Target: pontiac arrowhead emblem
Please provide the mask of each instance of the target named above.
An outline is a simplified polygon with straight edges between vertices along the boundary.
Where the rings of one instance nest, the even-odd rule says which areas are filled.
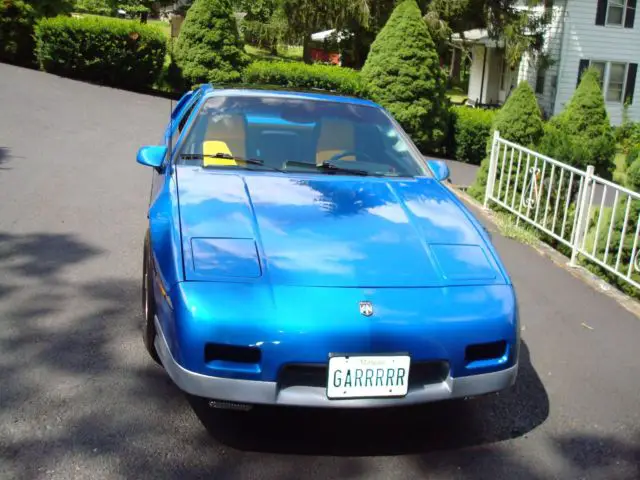
[[[360,312],[363,316],[370,317],[373,313],[373,306],[371,302],[367,301],[362,301],[359,304],[359,308]]]

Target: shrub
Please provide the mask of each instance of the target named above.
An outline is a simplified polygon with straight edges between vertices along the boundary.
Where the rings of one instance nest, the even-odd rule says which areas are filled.
[[[567,133],[574,134],[582,134],[586,136],[599,136],[603,134],[612,134],[612,129],[599,83],[599,74],[597,70],[593,69],[589,69],[583,75],[579,85],[565,109],[551,120],[551,123],[562,127]]]
[[[33,38],[35,23],[42,16],[54,16],[60,13],[70,10],[71,6],[70,0],[47,0],[46,2],[29,0],[0,0],[0,61],[4,61],[29,66],[33,64],[35,59],[34,54],[35,43]]]
[[[24,64],[28,64],[32,62],[34,43],[32,37],[36,14],[34,7],[30,5],[25,1],[18,0],[14,2],[0,2],[0,60],[13,63]]]
[[[493,132],[499,131],[501,137],[524,146],[532,148],[539,142],[544,133],[544,127],[539,106],[534,92],[527,82],[523,80],[513,92],[495,117],[491,130],[491,134],[486,144],[487,155],[483,159],[475,180],[469,189],[469,193],[475,198],[479,200],[483,199],[485,192],[490,160],[488,155],[490,151]]]
[[[151,85],[158,76],[162,68],[166,52],[166,39],[162,31],[155,27],[134,21],[106,18],[80,18],[57,17],[41,20],[36,27],[37,57],[41,68],[47,72],[108,85],[129,88],[145,87]]]
[[[492,131],[498,130],[501,137],[524,146],[531,147],[535,147],[543,136],[544,132],[544,126],[539,105],[534,92],[530,85],[526,81],[522,81],[509,97],[506,103],[499,111],[495,118]]]
[[[594,165],[596,174],[610,179],[614,165],[612,159],[615,154],[615,145],[605,136],[590,138],[569,134],[556,124],[550,122],[545,128],[545,134],[538,150],[542,153],[551,157],[585,171],[588,165]]]
[[[374,40],[362,72],[372,98],[386,108],[399,122],[422,151],[435,151],[445,139],[447,124],[447,101],[445,96],[446,80],[439,63],[439,57],[434,43],[415,0],[403,0],[394,10],[386,24]]]
[[[635,240],[634,233],[637,227],[637,222],[640,215],[640,202],[634,201],[630,202],[629,215],[623,241],[622,234],[626,211],[627,198],[623,196],[615,206],[615,216],[613,220],[613,228],[609,244],[607,263],[610,267],[615,268],[618,251],[622,241],[622,248],[620,258],[619,271],[626,272],[632,259],[633,245]],[[601,226],[596,240],[597,221],[599,214],[599,210],[595,212],[591,219],[590,226],[585,242],[585,248],[590,252],[596,241],[596,258],[603,259],[606,250],[608,237],[608,227],[611,223],[613,207],[606,207],[602,213]],[[637,289],[606,269],[585,259],[581,259],[581,263],[594,273],[603,278],[609,283],[616,286],[626,293],[637,298],[640,294]],[[632,279],[640,283],[640,274],[632,269]],[[640,172],[640,163],[634,168],[633,168],[636,172]],[[637,182],[635,189],[640,186]]]
[[[620,146],[622,153],[627,155],[627,166],[630,166],[640,152],[640,122],[636,122],[626,121],[616,129],[614,134],[616,142]]]
[[[627,152],[629,148],[634,141],[634,137],[639,137],[637,138],[640,142],[640,122],[636,123],[629,121],[625,121],[619,127],[614,127],[613,131],[615,140],[622,148],[623,152]]]
[[[626,158],[626,163],[627,167],[630,167],[636,160],[640,158],[640,143],[638,143],[638,145],[630,149],[630,150]]]
[[[458,161],[479,165],[486,154],[486,147],[487,141],[490,137],[491,127],[496,114],[495,110],[488,110],[454,106],[450,111],[452,126],[448,133],[451,139],[448,147]]]
[[[333,91],[348,95],[366,96],[366,88],[358,72],[349,68],[323,65],[309,65],[298,62],[280,62],[258,61],[249,65],[244,72],[244,82],[249,83],[256,83],[270,85],[278,85],[286,87],[303,88],[314,88]]]
[[[74,7],[75,12],[85,13],[101,15],[105,15],[106,16],[112,14],[113,8],[113,2],[106,0],[77,0]]]
[[[627,186],[637,192],[640,192],[640,156],[630,165],[626,173],[627,179]]]
[[[237,81],[240,77],[238,71],[246,65],[248,58],[241,43],[237,26],[230,0],[196,0],[188,11],[175,46],[175,59],[186,81],[193,85],[210,81],[215,82]]]
[[[584,170],[587,165],[594,165],[596,174],[605,178],[611,178],[615,166],[614,161],[616,150],[615,141],[599,83],[597,70],[590,69],[584,74],[578,87],[565,110],[551,119],[540,147],[541,152],[558,160]]]

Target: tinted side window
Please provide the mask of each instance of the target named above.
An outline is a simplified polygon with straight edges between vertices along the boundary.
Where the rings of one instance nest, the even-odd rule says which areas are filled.
[[[198,98],[196,98],[186,110],[182,114],[179,121],[176,129],[173,134],[171,141],[173,146],[175,146],[178,139],[190,115],[193,111],[195,107],[198,102]]]

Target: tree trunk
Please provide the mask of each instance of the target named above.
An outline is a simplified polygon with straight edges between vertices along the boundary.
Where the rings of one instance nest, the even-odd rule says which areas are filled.
[[[351,61],[353,68],[359,69],[363,67],[364,61],[363,55],[362,32],[360,31],[354,32],[352,52],[352,57]]]
[[[461,62],[462,52],[457,51],[457,49],[453,49],[453,56],[451,64],[450,73],[450,80],[453,85],[459,85],[460,81],[461,66]]]
[[[276,41],[270,43],[269,48],[271,55],[277,56],[278,54],[278,45]]]
[[[145,24],[147,23],[149,13],[147,12],[141,12],[140,17],[140,23]]]
[[[303,40],[303,61],[308,64],[312,63],[311,52],[311,39],[310,34],[305,34],[305,36]]]
[[[353,30],[351,67],[356,69],[360,69],[364,66],[372,40],[369,34],[364,29],[356,27]]]

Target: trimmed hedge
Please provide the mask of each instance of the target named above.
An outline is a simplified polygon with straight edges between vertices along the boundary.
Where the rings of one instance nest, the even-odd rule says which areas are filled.
[[[112,14],[114,10],[114,4],[109,0],[76,0],[74,7],[74,12],[83,13],[102,15],[107,16]]]
[[[251,64],[245,69],[243,81],[247,83],[274,85],[297,88],[314,88],[333,91],[343,94],[358,96],[366,96],[367,92],[366,86],[357,71],[343,67],[323,65],[312,65],[296,62],[280,62],[258,61]]]
[[[166,38],[163,32],[155,26],[141,24],[137,21],[108,18],[79,18],[57,17],[41,20],[36,27],[36,55],[41,68],[47,72],[108,85],[129,88],[138,88],[150,86],[158,78],[164,62],[166,51]]]
[[[486,148],[487,142],[491,134],[491,127],[497,112],[493,110],[480,109],[461,106],[455,106],[450,109],[450,113],[452,122],[452,127],[449,133],[451,140],[449,148],[455,156],[456,160],[472,164],[479,165],[486,155]]]

